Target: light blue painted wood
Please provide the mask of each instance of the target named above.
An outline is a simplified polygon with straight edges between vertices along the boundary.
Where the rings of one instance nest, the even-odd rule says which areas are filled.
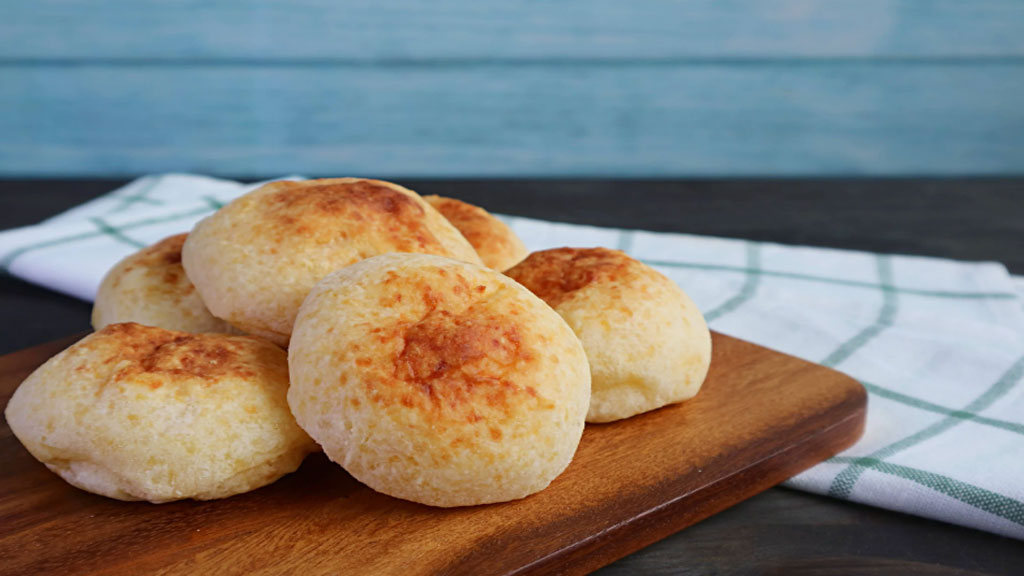
[[[1024,56],[1024,3],[1020,0],[712,0],[574,0],[491,2],[464,0],[363,0],[340,2],[333,0],[91,0],[10,0],[0,3],[0,57],[8,60],[89,59],[238,60],[342,59],[352,61],[458,59],[621,59],[899,57],[926,58]]]
[[[271,175],[288,172],[408,175],[617,175],[626,176],[1024,173],[1024,0],[692,0],[592,0],[477,3],[467,1],[195,0],[37,0],[0,2],[0,175],[102,175],[174,170]]]
[[[168,170],[229,174],[276,175],[287,173],[410,176],[606,175],[627,176],[1022,173],[1024,163],[1024,63],[942,64],[828,62],[797,64],[676,65],[672,64],[377,66],[113,66],[0,68],[0,174],[124,174]]]

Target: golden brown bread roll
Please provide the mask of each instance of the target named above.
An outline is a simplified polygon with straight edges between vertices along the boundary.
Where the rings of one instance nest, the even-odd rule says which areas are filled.
[[[181,262],[181,252],[187,233],[169,237],[128,256],[119,262],[106,274],[99,287],[92,312],[92,326],[97,330],[114,323],[132,322],[169,329],[198,333],[233,333],[237,331],[226,322],[215,317],[210,313],[186,275]]]
[[[475,250],[449,222],[415,193],[392,183],[373,180],[345,178],[296,182],[284,181],[270,183],[237,199],[196,225],[184,244],[183,265],[212,314],[247,332],[287,346],[295,315],[311,286],[331,272],[370,256],[390,252],[418,252],[438,254],[476,263],[480,262]]]
[[[516,234],[503,222],[482,208],[456,199],[433,195],[423,197],[461,232],[477,252],[484,265],[499,271],[505,270],[521,261],[528,253],[526,247]]]
[[[161,502],[190,498],[203,500],[227,497],[266,485],[295,470],[316,444],[296,425],[287,405],[288,371],[286,353],[275,345],[253,337],[216,334],[193,334],[127,323],[112,324],[74,344],[39,367],[16,390],[4,412],[12,431],[35,458],[76,487],[116,499]]]
[[[619,251],[602,248],[560,248],[533,253],[506,274],[538,295],[562,316],[582,342],[591,366],[592,393],[587,422],[606,422],[625,418],[690,398],[697,393],[707,373],[711,355],[710,333],[702,315],[690,298],[673,282],[652,268]]]
[[[581,437],[590,394],[590,377],[583,348],[564,321],[529,291],[494,270],[437,256],[395,253],[370,258],[329,275],[312,290],[298,314],[289,351],[292,384],[287,399],[300,425],[319,443],[330,458],[373,489],[397,497],[435,506],[462,506],[518,499],[543,489],[569,464]]]

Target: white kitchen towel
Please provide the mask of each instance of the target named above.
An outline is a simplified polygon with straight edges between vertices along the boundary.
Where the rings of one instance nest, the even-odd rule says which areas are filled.
[[[679,283],[701,308],[714,329],[846,372],[861,381],[870,393],[867,430],[855,447],[787,481],[790,487],[959,524],[1024,540],[1024,285],[998,263],[971,263],[929,258],[781,245],[740,240],[582,226],[503,216],[532,250],[561,246],[603,246],[621,249],[648,263]],[[253,186],[182,173],[144,177],[118,190],[37,225],[0,233],[0,266],[10,274],[90,301],[104,273],[121,257],[171,234],[186,231],[199,219]]]

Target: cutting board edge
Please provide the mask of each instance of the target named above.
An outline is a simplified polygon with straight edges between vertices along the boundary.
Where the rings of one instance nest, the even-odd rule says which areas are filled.
[[[585,573],[601,567],[711,516],[780,482],[853,444],[862,433],[866,414],[866,391],[860,383],[843,373],[829,369],[825,373],[829,382],[840,387],[839,399],[825,412],[844,415],[828,426],[817,426],[798,443],[777,451],[717,481],[663,503],[632,518],[628,518],[597,534],[505,572],[511,574]],[[32,363],[40,364],[84,335],[84,333],[2,356],[4,369],[28,373]],[[825,367],[727,335],[720,336],[763,349],[819,370]],[[12,383],[10,390],[0,390],[0,399],[11,394],[18,383]],[[743,481],[744,490],[730,492],[736,483]]]
[[[566,575],[587,574],[689,527],[757,494],[780,484],[789,478],[854,445],[862,436],[865,430],[867,409],[867,391],[858,381],[840,371],[831,370],[847,382],[851,396],[846,400],[857,405],[856,409],[844,418],[784,450],[776,452],[695,492],[681,495],[641,515],[623,522],[601,533],[507,573],[507,576],[538,576],[552,574]],[[729,494],[728,498],[715,499],[725,486],[733,486],[747,479],[751,480],[748,491]],[[696,494],[698,504],[708,505],[697,514],[680,513],[681,507],[691,508]],[[616,538],[626,532],[632,532],[632,538]],[[763,476],[763,472],[772,472],[771,476]],[[779,467],[779,462],[791,465]]]

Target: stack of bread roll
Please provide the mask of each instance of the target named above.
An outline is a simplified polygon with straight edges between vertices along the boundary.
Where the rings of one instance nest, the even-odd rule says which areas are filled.
[[[701,313],[683,291],[660,273],[621,252],[599,248],[564,248],[531,253],[507,226],[481,208],[453,199],[421,196],[396,184],[374,180],[344,178],[270,183],[231,202],[184,234],[170,237],[121,261],[102,280],[93,311],[95,332],[46,362],[21,384],[5,410],[11,429],[33,456],[74,486],[116,499],[158,501],[223,498],[264,486],[297,469],[306,455],[318,449],[370,488],[396,497],[435,506],[461,506],[520,499],[545,488],[571,463],[586,422],[611,422],[688,399],[700,389],[710,362],[710,335]]]

